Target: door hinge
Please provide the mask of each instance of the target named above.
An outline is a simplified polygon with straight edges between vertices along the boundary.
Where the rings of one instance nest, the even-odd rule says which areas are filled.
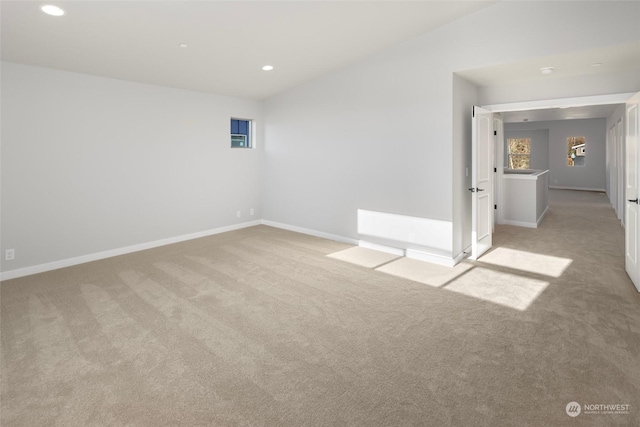
[[[494,205],[494,210],[497,210],[497,204]]]
[[[493,136],[497,136],[497,132],[495,129],[493,134],[495,135]]]
[[[497,173],[497,168],[494,168],[494,173]]]

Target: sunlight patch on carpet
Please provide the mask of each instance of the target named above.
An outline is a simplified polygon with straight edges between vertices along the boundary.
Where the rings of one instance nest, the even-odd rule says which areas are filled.
[[[327,255],[328,257],[367,268],[375,268],[399,258],[400,256],[357,246]]]
[[[546,288],[550,284],[548,282],[509,273],[501,272],[479,267],[475,267],[464,275],[447,285],[444,289],[512,308],[525,311],[531,304]]]
[[[523,271],[547,276],[560,277],[571,264],[573,260],[559,257],[528,252],[509,248],[498,247],[480,258],[479,262],[500,266]]]
[[[376,270],[387,274],[421,283],[431,286],[440,287],[453,280],[473,267],[469,264],[461,263],[452,268],[419,260],[408,258],[401,258],[377,268]]]

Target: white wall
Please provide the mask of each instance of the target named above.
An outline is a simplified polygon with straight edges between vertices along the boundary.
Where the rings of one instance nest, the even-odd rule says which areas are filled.
[[[606,119],[588,119],[586,120],[568,120],[505,124],[505,133],[518,132],[525,135],[527,130],[548,130],[549,136],[549,186],[576,189],[605,190],[606,172]],[[586,140],[586,151],[585,166],[567,166],[567,138],[574,136],[584,136]]]
[[[2,242],[1,249],[16,248],[16,260],[1,263],[3,272],[221,227],[259,218],[262,141],[262,106],[259,102],[141,84],[4,62],[2,66],[2,164]],[[230,149],[230,116],[256,119],[258,124],[257,150]],[[256,209],[256,217],[248,217],[250,207]],[[238,210],[242,210],[242,218],[235,217]]]
[[[266,219],[353,238],[357,238],[356,213],[357,208],[454,222],[453,238],[457,249],[465,245],[460,239],[470,221],[470,212],[453,213],[464,207],[468,196],[466,186],[457,184],[467,181],[459,158],[453,159],[454,153],[466,153],[466,139],[455,135],[464,135],[458,113],[464,109],[453,105],[454,72],[537,57],[626,43],[640,38],[637,22],[640,4],[635,2],[536,2],[502,2],[413,40],[394,47],[267,100],[265,106],[266,130],[264,218]],[[584,96],[601,92],[609,87],[609,80],[576,85],[569,96]],[[515,102],[523,99],[515,92],[501,97],[501,102]],[[567,22],[581,22],[580,27],[567,26]]]
[[[428,70],[419,56],[393,52],[387,55],[377,56],[267,101],[265,109],[266,169],[264,215],[265,219],[356,238],[356,210],[361,209],[416,216],[428,216],[434,219],[451,220],[451,192],[441,190],[451,188],[451,74]],[[431,79],[447,82],[429,93]],[[432,114],[444,122],[429,127]],[[429,182],[430,176],[438,176],[438,182]]]
[[[521,131],[505,130],[510,128],[509,124],[505,124],[504,152],[503,167],[508,167],[508,139],[529,138],[531,141],[531,146],[530,169],[536,169],[545,170],[549,169],[549,129],[537,130],[523,130]]]

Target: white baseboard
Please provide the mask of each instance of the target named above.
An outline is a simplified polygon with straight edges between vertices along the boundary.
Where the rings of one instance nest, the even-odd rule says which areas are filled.
[[[464,259],[470,256],[472,248],[471,246],[470,246],[453,258],[454,266],[461,262]]]
[[[503,224],[530,228],[537,228],[548,212],[549,210],[549,206],[547,206],[545,210],[537,220],[537,222],[526,222],[522,221],[504,220]]]
[[[550,186],[547,188],[552,189],[568,190],[581,191],[602,192],[606,192],[605,189],[601,188],[580,188],[561,186]]]
[[[457,263],[456,259],[447,257],[414,250],[410,249],[406,249],[406,257],[409,258],[450,267],[454,267]]]
[[[363,240],[359,240],[358,246],[374,250],[391,254],[399,256],[405,256],[405,250],[403,249],[387,246],[370,242]]]
[[[337,235],[323,232],[311,229],[295,226],[268,220],[261,220],[260,222],[261,224],[290,231],[296,232],[313,236],[355,245],[358,245],[358,240]]]
[[[0,272],[0,281],[8,280],[45,272],[108,258],[199,238],[259,225],[264,225],[345,243],[364,247],[389,253],[452,267],[466,256],[463,252],[455,258],[408,249],[407,250],[395,248],[315,230],[286,224],[267,220],[257,220],[203,231],[149,242],[56,261],[18,269]]]
[[[546,215],[549,210],[549,206],[547,206],[544,211],[541,215],[537,221],[536,228],[537,228]]]
[[[236,230],[253,226],[260,225],[262,221],[252,221],[188,234],[120,248],[100,252],[61,260],[18,269],[6,271],[0,273],[0,281],[8,280],[59,269],[85,263],[131,253],[199,238]]]
[[[502,224],[531,228],[537,228],[537,223],[533,222],[514,221],[510,220],[505,220]]]
[[[413,249],[406,249],[396,248],[388,246],[370,242],[360,239],[359,246],[395,255],[419,260],[436,264],[452,267],[459,263],[463,259],[469,255],[463,252],[454,258],[450,258],[446,256],[438,254],[430,253]]]

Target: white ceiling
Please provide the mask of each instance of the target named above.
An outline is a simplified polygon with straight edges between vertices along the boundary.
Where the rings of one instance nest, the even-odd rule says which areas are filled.
[[[640,70],[640,41],[627,44],[597,48],[560,55],[538,57],[517,62],[476,69],[460,71],[455,73],[480,87],[508,85],[543,80],[561,79],[574,76],[605,73],[605,74],[629,70]],[[540,69],[545,67],[553,67],[554,71],[550,74],[541,74]],[[602,64],[597,67],[593,64]]]
[[[610,74],[622,71],[635,70],[640,74],[640,42],[581,51],[560,55],[533,58],[522,61],[483,68],[462,71],[455,73],[481,87],[518,85],[522,83],[566,78],[570,77],[595,74]],[[580,106],[568,108],[549,108],[520,111],[503,112],[502,115],[505,123],[546,121],[559,120],[605,118],[610,116],[620,104]],[[554,71],[550,74],[541,74],[540,69],[545,67],[553,67]]]
[[[257,99],[262,99],[344,66],[387,47],[427,32],[495,3],[495,1],[112,1],[50,1],[67,12],[62,18],[44,15],[38,8],[44,3],[37,1],[4,1],[0,2],[2,60],[151,84]],[[269,72],[262,71],[261,67],[268,63],[276,68]],[[188,49],[179,48],[180,43],[188,44]]]

